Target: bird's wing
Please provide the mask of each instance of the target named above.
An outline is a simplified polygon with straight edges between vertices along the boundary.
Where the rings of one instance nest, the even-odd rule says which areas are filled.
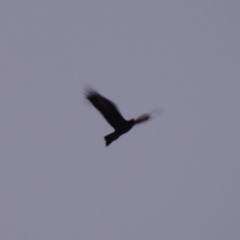
[[[137,124],[148,121],[148,120],[153,118],[161,114],[163,110],[164,109],[156,109],[152,111],[153,112],[143,114],[136,119],[135,120],[135,124]]]
[[[147,121],[151,118],[150,114],[144,114],[140,116],[136,119],[135,120],[135,124],[137,124]]]
[[[90,87],[88,87],[87,89],[86,87],[85,95],[86,97],[93,105],[103,116],[112,127],[116,129],[120,126],[125,123],[126,120],[123,117],[119,111],[116,105],[108,99],[99,94],[99,93]]]

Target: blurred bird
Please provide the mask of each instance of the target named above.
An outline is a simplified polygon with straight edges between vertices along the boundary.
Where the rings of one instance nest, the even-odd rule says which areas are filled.
[[[148,121],[151,117],[152,118],[154,113],[160,113],[161,110],[155,110],[150,113],[147,113],[140,116],[137,119],[125,120],[118,109],[115,103],[114,103],[108,99],[101,95],[95,90],[92,87],[88,86],[85,89],[85,96],[92,104],[103,116],[107,121],[115,130],[115,131],[105,136],[104,138],[106,142],[106,146],[109,146],[112,142],[116,140],[122,135],[126,133],[136,124],[137,124]]]

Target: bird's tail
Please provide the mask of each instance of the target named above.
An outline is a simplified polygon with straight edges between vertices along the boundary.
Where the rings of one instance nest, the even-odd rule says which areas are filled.
[[[110,145],[111,143],[117,139],[118,139],[119,136],[114,132],[110,134],[105,136],[104,138],[106,142],[106,146]]]

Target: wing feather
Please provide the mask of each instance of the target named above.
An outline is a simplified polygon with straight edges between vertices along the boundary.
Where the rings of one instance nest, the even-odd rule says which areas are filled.
[[[126,121],[121,114],[118,109],[115,103],[104,97],[96,91],[90,87],[88,87],[85,92],[85,96],[93,105],[103,116],[111,126],[115,129],[116,129],[120,126],[126,122]]]

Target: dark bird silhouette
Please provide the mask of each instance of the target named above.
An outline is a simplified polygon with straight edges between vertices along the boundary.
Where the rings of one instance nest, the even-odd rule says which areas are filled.
[[[120,136],[126,133],[136,124],[138,124],[147,121],[151,118],[151,113],[144,114],[138,117],[137,119],[125,120],[119,111],[117,107],[113,102],[101,95],[95,90],[89,86],[85,88],[85,96],[93,105],[103,116],[107,121],[115,130],[115,131],[105,136],[104,138],[106,142],[106,146],[110,145],[113,141],[117,140]]]

